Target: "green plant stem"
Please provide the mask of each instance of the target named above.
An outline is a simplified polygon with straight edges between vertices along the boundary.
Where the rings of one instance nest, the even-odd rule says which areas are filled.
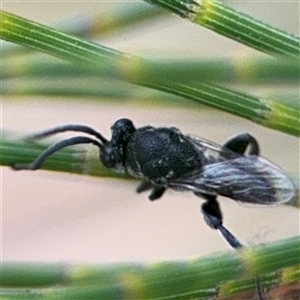
[[[17,80],[6,81],[2,83],[2,96],[13,96],[14,100],[18,99],[14,96],[20,96],[21,101],[23,96],[33,96],[37,100],[42,96],[52,97],[52,101],[63,98],[67,101],[79,100],[78,98],[87,100],[100,102],[107,101],[126,102],[135,103],[140,106],[144,105],[148,107],[152,106],[165,107],[170,105],[179,107],[185,107],[187,101],[183,98],[170,93],[165,93],[152,89],[147,89],[143,87],[128,85],[116,80],[106,81],[107,80],[100,81],[93,78],[82,76],[81,78],[73,79],[61,77],[52,80],[45,78],[41,79]],[[261,95],[266,101],[271,100],[269,103],[278,103],[290,108],[296,114],[300,110],[299,95],[299,91],[295,89],[287,88],[280,92],[264,92],[256,88],[256,92]],[[195,101],[195,105],[189,104],[189,109],[209,109],[209,107],[200,103]]]
[[[162,91],[171,92],[176,95],[182,96],[195,101],[242,117],[267,127],[279,130],[296,136],[300,136],[300,112],[278,103],[255,96],[227,89],[221,87],[203,83],[195,86],[173,82],[163,82],[158,85],[155,82],[147,86],[158,89]]]
[[[120,100],[125,101],[133,98],[138,95],[138,91],[127,84],[116,80],[106,81],[105,79],[101,81],[91,78],[82,76],[81,78],[73,79],[62,77],[49,79],[44,77],[43,79],[14,81],[15,80],[6,81],[2,83],[2,95],[10,95],[17,96],[15,95],[26,96],[30,95],[34,96],[39,95],[59,97],[68,97],[71,99],[86,98],[94,98],[100,101],[110,99]]]
[[[145,1],[165,8],[195,23],[206,27],[212,30],[239,42],[263,52],[273,55],[280,55],[292,57],[299,59],[300,57],[300,39],[297,37],[275,28],[269,25],[259,21],[247,15],[230,8],[221,1],[213,0],[175,0],[171,1],[167,0],[145,0]]]
[[[225,111],[245,118],[268,127],[283,131],[290,134],[300,136],[300,121],[298,112],[283,106],[279,106],[263,99],[213,85],[205,84],[180,83],[174,80],[149,78],[139,71],[144,69],[148,62],[141,58],[128,55],[118,51],[89,42],[83,40],[76,37],[65,34],[42,25],[35,23],[2,11],[1,14],[1,25],[0,36],[4,39],[35,48],[55,56],[89,68],[102,68],[106,70],[109,75],[132,83],[149,87],[184,97]],[[280,113],[284,110],[284,114]]]
[[[57,264],[11,263],[2,263],[2,287],[7,289],[13,287],[23,288],[28,287],[46,287],[53,286],[53,288],[37,289],[32,291],[40,292],[45,299],[79,299],[84,295],[90,299],[190,299],[215,296],[219,295],[228,296],[243,291],[255,289],[254,276],[259,275],[263,286],[268,286],[279,281],[277,271],[283,268],[288,268],[289,275],[299,273],[300,253],[300,237],[295,237],[235,252],[215,254],[190,260],[163,262],[149,265],[132,263],[122,264],[112,264],[96,266],[80,265],[75,266]],[[297,275],[289,276],[290,282],[298,279]],[[237,279],[233,284],[226,281]]]
[[[34,96],[36,100],[40,99],[39,95],[51,97],[53,101],[60,100],[64,97],[65,100],[70,102],[79,98],[83,101],[95,101],[99,102],[104,101],[113,101],[125,103],[126,102],[135,103],[140,106],[146,106],[149,108],[150,106],[167,107],[170,105],[180,107],[185,107],[186,103],[186,100],[172,94],[164,93],[159,91],[138,86],[134,86],[127,83],[116,80],[101,80],[94,78],[84,77],[74,79],[66,78],[46,79],[16,80],[4,81],[2,84],[2,96],[14,96],[14,101],[18,99],[15,96],[21,96],[20,99],[24,96]],[[196,105],[190,105],[191,108],[205,109],[209,109],[208,107],[194,103]]]
[[[200,82],[202,81],[215,83],[220,82],[230,82],[240,84],[256,84],[256,85],[280,83],[281,84],[298,84],[299,80],[300,65],[296,64],[294,60],[267,58],[250,58],[246,60],[238,57],[233,59],[226,58],[218,59],[187,59],[183,57],[179,57],[175,59],[170,59],[164,58],[147,60],[136,67],[135,71],[145,77],[157,80],[160,78],[167,78],[170,80],[189,82]],[[2,72],[1,77],[7,79],[25,77],[53,77],[68,76],[78,77],[83,75],[97,77],[107,75],[104,69],[98,69],[84,68],[77,65],[73,65],[57,62],[47,62],[46,58],[35,57],[31,59],[27,57],[21,60],[16,61],[12,60],[6,60],[2,62]]]
[[[88,147],[74,146],[76,147],[67,147],[57,152],[46,160],[43,165],[42,169],[55,171],[72,173],[86,175],[105,177],[124,178],[128,178],[128,176],[113,172],[102,165],[99,160],[99,154],[96,147],[90,152]],[[0,151],[0,165],[5,166],[9,166],[15,163],[32,163],[40,154],[44,150],[54,143],[40,143],[26,142],[17,138],[13,135],[6,132],[1,132]]]
[[[58,29],[67,33],[83,37],[94,37],[100,35],[101,37],[124,29],[130,26],[139,25],[143,22],[156,19],[165,15],[166,15],[164,10],[151,7],[144,5],[139,5],[136,3],[132,6],[127,3],[118,10],[104,14],[93,16],[82,16],[82,15],[67,19],[54,27],[60,27]],[[2,49],[1,56],[6,59],[11,58],[15,58],[16,55],[32,53],[33,48],[26,48],[15,45],[8,45]]]

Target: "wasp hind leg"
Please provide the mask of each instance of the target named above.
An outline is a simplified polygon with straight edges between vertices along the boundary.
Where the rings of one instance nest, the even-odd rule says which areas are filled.
[[[201,206],[201,210],[203,214],[205,222],[210,228],[219,230],[219,231],[225,239],[234,249],[238,249],[243,247],[239,240],[227,229],[223,226],[222,217],[222,213],[219,205],[216,199],[216,196],[207,195],[199,194],[195,194],[202,197],[206,199],[206,202]],[[255,282],[257,294],[257,300],[264,300],[260,286],[260,282],[258,277],[256,277]]]
[[[207,200],[203,205],[202,203],[201,210],[202,212],[206,223],[210,228],[219,230],[219,231],[225,239],[230,245],[232,247],[235,249],[240,248],[243,246],[233,234],[227,229],[223,226],[223,222],[222,213],[220,209],[220,207],[217,201],[215,196],[201,195],[203,197]]]
[[[245,154],[246,150],[249,145],[249,151],[247,152],[251,155],[256,155],[258,156],[260,152],[259,145],[257,141],[254,137],[247,133],[243,134],[241,134],[234,137],[227,141],[223,146],[223,148],[226,148],[234,152],[236,152],[240,154]]]
[[[204,216],[205,221],[209,227],[219,230],[228,243],[234,248],[239,248],[243,246],[222,224],[222,215],[219,204],[216,199],[216,196],[199,193],[194,194],[207,200],[202,206],[201,210]],[[259,155],[260,150],[259,145],[257,141],[254,137],[247,133],[236,136],[227,141],[222,147],[242,155],[246,153],[248,146],[248,154],[253,155]]]

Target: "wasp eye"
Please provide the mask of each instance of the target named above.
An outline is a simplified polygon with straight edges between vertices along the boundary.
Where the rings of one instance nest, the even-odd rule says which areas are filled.
[[[100,154],[100,159],[103,165],[108,168],[114,168],[117,164],[119,161],[119,152],[117,148],[112,146],[110,143],[106,143],[102,148]]]
[[[136,129],[135,128],[131,120],[124,118],[123,119],[119,119],[119,120],[115,122],[111,128],[113,132],[112,139],[113,142],[117,144],[122,144],[127,143],[130,137]]]

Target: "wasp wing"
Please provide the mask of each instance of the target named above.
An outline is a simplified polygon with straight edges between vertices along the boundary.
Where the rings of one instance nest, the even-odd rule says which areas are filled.
[[[235,152],[232,151],[218,144],[208,140],[194,136],[189,135],[185,135],[185,138],[194,145],[195,148],[201,153],[202,153],[206,161],[203,163],[206,164],[214,163],[243,156],[242,154]]]
[[[168,185],[172,188],[190,190],[196,193],[211,195],[220,195],[228,197],[241,202],[271,205],[283,203],[289,201],[294,196],[295,190],[294,185],[284,172],[278,167],[260,156],[250,155],[246,155],[213,163],[204,166],[200,169],[177,179],[171,180]]]

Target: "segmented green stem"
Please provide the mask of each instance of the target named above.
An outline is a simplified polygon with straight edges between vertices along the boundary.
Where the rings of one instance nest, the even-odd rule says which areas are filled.
[[[212,30],[246,45],[263,52],[273,55],[281,55],[295,58],[299,60],[300,56],[300,41],[299,37],[294,36],[255,19],[243,13],[239,12],[228,6],[221,1],[213,0],[171,0],[144,0],[147,2],[161,6],[195,23],[206,27]]]
[[[185,84],[165,77],[159,78],[149,78],[142,73],[149,62],[141,58],[127,55],[119,51],[98,45],[44,26],[24,19],[2,11],[0,36],[4,39],[35,48],[55,56],[89,68],[101,68],[106,70],[108,75],[133,83],[153,88],[175,94],[225,111],[245,118],[268,127],[283,131],[296,136],[300,136],[300,124],[299,113],[282,105],[278,105],[260,98],[224,88],[219,86],[207,84],[187,83]]]
[[[20,263],[2,263],[2,286],[8,296],[19,293],[27,294],[31,293],[38,299],[125,299],[172,299],[183,300],[218,296],[223,297],[230,296],[240,292],[255,289],[254,276],[259,274],[262,286],[268,286],[280,283],[290,283],[299,280],[300,247],[300,237],[295,237],[249,249],[243,249],[239,251],[211,255],[190,260],[164,262],[152,264],[123,263],[94,266],[84,265],[76,265]],[[281,274],[276,272],[283,267],[287,268]],[[18,287],[22,289],[14,290],[10,287]],[[32,290],[24,289],[31,286]],[[227,281],[236,279],[234,282]]]

